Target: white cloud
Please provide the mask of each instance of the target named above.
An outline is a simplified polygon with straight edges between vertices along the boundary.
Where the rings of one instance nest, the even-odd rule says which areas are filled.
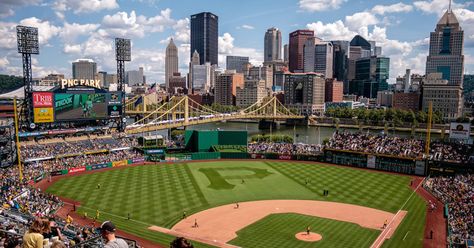
[[[250,62],[255,65],[259,65],[263,63],[263,52],[259,50],[252,48],[248,48],[238,47],[233,44],[235,38],[229,33],[224,33],[224,36],[219,36],[219,51],[218,60],[220,68],[225,68],[226,56],[229,55],[244,56],[249,57]]]
[[[96,30],[101,25],[97,24],[82,24],[74,23],[70,24],[66,22],[63,27],[60,34],[58,35],[66,42],[73,42],[75,41],[77,37],[85,35],[90,35],[90,33]]]
[[[255,27],[250,25],[244,24],[245,25],[238,26],[237,29],[244,29],[251,30],[255,29]]]
[[[379,22],[377,18],[371,13],[367,12],[358,12],[350,16],[346,16],[345,19],[345,25],[349,27],[350,30],[359,30],[370,25],[374,25],[378,23]]]
[[[99,12],[103,10],[109,10],[118,8],[119,6],[116,0],[58,0],[53,3],[53,9],[60,13],[65,11],[72,10],[76,14],[82,13]]]
[[[69,54],[80,54],[82,50],[81,45],[77,44],[78,45],[73,45],[65,44],[64,49],[63,47],[63,52]]]
[[[384,15],[386,13],[392,13],[409,12],[413,10],[413,6],[405,4],[401,2],[398,3],[390,5],[377,5],[372,8],[372,13],[380,15]]]
[[[42,2],[40,1],[42,0],[1,0],[0,3],[0,18],[2,18],[14,15],[14,8],[24,6],[29,6],[36,5]]]
[[[299,0],[299,5],[300,9],[307,11],[313,12],[324,11],[332,9],[337,9],[347,0]]]
[[[17,46],[16,29],[16,25],[15,23],[7,22],[0,22],[0,48],[9,49],[13,49]]]
[[[418,10],[429,13],[436,13],[440,15],[446,11],[448,7],[449,3],[447,0],[432,0],[430,1],[415,1],[413,4]],[[466,7],[472,4],[468,2],[461,4],[454,2],[452,4],[452,9],[457,9]]]
[[[343,22],[339,20],[333,23],[329,23],[325,24],[320,21],[314,23],[314,22],[306,25],[307,28],[315,31],[316,36],[325,40],[351,40],[357,33],[353,31],[349,30],[349,28],[345,26]]]
[[[0,57],[0,67],[7,67],[5,66],[9,65],[9,61],[8,61],[7,57]]]
[[[42,20],[35,17],[29,17],[31,18],[24,19],[20,21],[21,26],[22,25],[36,27],[38,28],[38,36],[40,45],[47,45],[49,40],[60,32],[61,28],[53,25],[48,21],[42,21]]]
[[[127,12],[118,12],[112,15],[107,15],[103,17],[101,29],[98,31],[104,36],[113,37],[117,36],[128,37],[136,37],[140,38],[144,37],[146,32],[163,32],[166,28],[171,27],[176,24],[176,21],[171,18],[171,9],[165,9],[160,12],[160,15],[148,18],[142,15],[138,16],[136,15],[135,11],[131,11],[129,15]]]

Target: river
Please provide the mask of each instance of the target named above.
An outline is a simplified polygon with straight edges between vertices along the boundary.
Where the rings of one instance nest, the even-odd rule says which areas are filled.
[[[235,131],[238,130],[242,131],[244,130],[248,131],[249,139],[252,135],[259,134],[264,134],[269,135],[270,133],[275,134],[284,134],[293,137],[296,143],[305,143],[320,144],[325,139],[331,137],[336,128],[309,126],[294,126],[278,125],[276,129],[268,130],[258,130],[258,123],[228,122],[215,122],[217,123],[212,123],[190,126],[186,128],[189,130],[231,130]],[[395,132],[389,129],[389,134],[394,134],[401,137],[411,137],[411,132]],[[414,137],[421,139],[425,139],[425,134],[421,133],[417,133]],[[373,130],[369,130],[370,133],[378,134],[382,131]],[[431,134],[432,138],[439,138],[440,134]],[[346,129],[349,131],[354,132],[359,131],[359,129]],[[363,132],[368,132],[366,128]]]

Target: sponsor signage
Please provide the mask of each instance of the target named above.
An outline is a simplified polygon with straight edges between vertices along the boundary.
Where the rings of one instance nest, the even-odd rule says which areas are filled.
[[[162,149],[152,149],[144,151],[147,153],[145,154],[164,154],[164,150]]]
[[[450,136],[448,136],[452,139],[456,139],[467,140],[470,138],[470,123],[462,123],[452,122],[450,125]]]
[[[114,167],[118,167],[127,165],[128,163],[128,161],[126,160],[120,160],[122,161],[118,161],[112,162],[112,166]]]
[[[131,160],[133,161],[131,162],[136,163],[143,163],[145,161],[144,158],[135,158]]]
[[[72,168],[68,170],[69,175],[70,174],[73,173],[82,172],[86,171],[86,167],[84,166],[85,167]]]
[[[32,96],[33,96],[33,106],[34,108],[41,107],[53,107],[53,93],[51,92],[34,92]]]
[[[107,163],[103,163],[105,164],[99,164],[93,165],[91,166],[91,170],[96,170],[106,168],[110,167],[109,166],[109,164]]]
[[[280,155],[279,154],[278,159],[283,160],[291,160],[292,158],[292,156],[290,155]]]
[[[253,159],[263,159],[266,157],[262,154],[252,154],[249,156]]]
[[[376,162],[376,157],[372,155],[368,155],[367,160],[367,168],[375,168]]]
[[[42,108],[44,107],[37,107],[39,108],[34,108],[34,122],[37,123],[45,123],[54,122],[54,112],[52,107]]]
[[[100,80],[88,79],[62,79],[61,82],[61,89],[64,89],[79,86],[84,86],[91,87],[99,89],[101,89],[100,84]]]
[[[54,176],[58,176],[62,175],[62,171],[53,171],[49,173],[51,174],[49,175]]]
[[[119,117],[122,115],[122,109],[121,105],[109,105],[108,108],[108,116],[112,118]]]

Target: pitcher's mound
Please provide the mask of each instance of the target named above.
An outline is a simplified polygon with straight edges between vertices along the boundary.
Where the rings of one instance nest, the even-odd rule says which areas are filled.
[[[310,233],[308,236],[307,232],[301,232],[299,233],[298,233],[294,236],[299,240],[309,242],[314,242],[319,241],[323,238],[322,237],[320,234],[311,232]]]

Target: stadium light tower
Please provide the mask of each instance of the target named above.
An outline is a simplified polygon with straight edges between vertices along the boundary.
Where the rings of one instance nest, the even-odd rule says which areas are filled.
[[[17,30],[17,39],[18,53],[22,54],[23,71],[24,91],[25,96],[24,103],[24,109],[26,116],[27,122],[32,123],[32,94],[33,90],[32,81],[32,73],[31,54],[39,54],[38,28],[18,25],[16,28]]]
[[[119,130],[124,131],[126,125],[125,112],[125,61],[131,61],[131,46],[130,39],[115,38],[115,46],[117,66],[117,75],[118,91],[121,91],[122,99],[121,97],[122,105],[122,115],[119,122]]]

